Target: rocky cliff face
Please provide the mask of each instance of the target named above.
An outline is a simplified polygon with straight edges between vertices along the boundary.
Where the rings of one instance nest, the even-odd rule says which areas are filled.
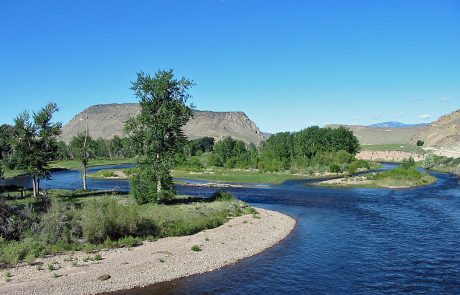
[[[411,142],[415,144],[417,140],[423,140],[426,147],[445,148],[460,148],[460,109],[449,114],[443,116],[426,127],[421,130],[413,136]]]
[[[227,136],[242,140],[248,143],[259,143],[265,139],[263,134],[253,122],[242,112],[222,112],[200,111],[194,111],[194,116],[187,124],[184,129],[185,134],[191,139],[205,136],[209,136],[219,140]],[[88,126],[90,131],[90,135],[94,138],[100,138],[109,139],[117,135],[121,137],[125,136],[123,129],[125,121],[138,114],[140,109],[138,104],[127,103],[125,104],[113,104],[95,105],[88,108],[77,115],[69,122],[63,126],[62,140],[69,142],[72,137],[85,130],[85,117],[88,116]]]

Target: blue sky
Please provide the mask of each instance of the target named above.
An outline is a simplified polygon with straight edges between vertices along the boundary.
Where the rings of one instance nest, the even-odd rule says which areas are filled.
[[[86,107],[95,104],[136,101],[129,88],[138,71],[153,72],[159,69],[174,69],[177,75],[193,79],[197,85],[192,89],[193,101],[198,109],[218,111],[245,111],[263,131],[272,132],[301,129],[313,124],[323,125],[330,123],[365,124],[394,120],[411,123],[427,122],[460,108],[460,1],[437,0],[393,1],[238,1],[234,0],[130,1],[0,1],[0,123],[10,123],[15,115],[24,110],[35,110],[50,101],[57,102],[61,109],[56,118],[65,123]]]

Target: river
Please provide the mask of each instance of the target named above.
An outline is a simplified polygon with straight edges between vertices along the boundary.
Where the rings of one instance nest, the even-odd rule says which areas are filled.
[[[279,185],[254,186],[243,188],[226,188],[237,197],[255,206],[278,211],[294,217],[298,225],[289,237],[276,246],[258,255],[217,271],[175,280],[140,289],[124,291],[116,294],[323,294],[391,294],[400,293],[423,294],[455,294],[460,292],[460,189],[458,177],[450,174],[430,172],[439,179],[435,184],[424,187],[400,190],[355,188],[336,188],[308,186],[308,180],[291,180]],[[82,187],[77,171],[53,172],[52,180],[43,183],[43,187],[74,189]],[[89,187],[93,189],[129,191],[129,182],[121,180],[103,180],[89,179]],[[211,195],[217,188],[178,186],[178,193],[192,195]],[[109,167],[90,168],[92,172]],[[109,168],[121,168],[126,167],[122,165]],[[387,169],[393,166],[386,164]]]

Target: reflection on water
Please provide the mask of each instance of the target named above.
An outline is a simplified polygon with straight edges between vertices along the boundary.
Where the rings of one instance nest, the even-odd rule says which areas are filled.
[[[439,179],[436,184],[421,188],[400,190],[378,189],[342,189],[306,186],[306,181],[290,181],[280,185],[273,185],[262,188],[227,188],[239,198],[257,206],[279,211],[293,216],[298,222],[296,229],[285,241],[261,254],[221,270],[164,283],[141,289],[123,291],[118,294],[295,294],[303,293],[362,294],[385,294],[404,293],[427,294],[456,294],[460,288],[460,190],[457,177],[448,174],[434,173]],[[52,181],[43,184],[47,187],[76,189],[82,186],[75,171],[54,172]],[[129,190],[129,182],[117,180],[113,181],[90,179],[89,184],[92,189],[108,189]],[[193,195],[211,195],[217,188],[178,186],[179,193]],[[92,170],[108,168],[99,167]]]

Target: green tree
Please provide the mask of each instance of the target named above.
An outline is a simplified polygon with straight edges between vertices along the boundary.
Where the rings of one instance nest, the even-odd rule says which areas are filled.
[[[13,155],[15,168],[20,169],[32,176],[33,192],[36,197],[40,189],[40,179],[49,179],[50,173],[49,163],[56,158],[58,149],[57,138],[61,133],[62,124],[60,122],[52,123],[52,115],[59,110],[55,103],[50,103],[31,116],[28,112],[24,112],[15,118],[13,148]]]
[[[4,167],[11,153],[12,145],[12,132],[13,134],[12,126],[4,124],[0,126],[0,179],[3,179],[4,175]]]
[[[69,145],[74,158],[75,159],[81,161],[82,165],[82,172],[83,190],[87,190],[87,171],[90,160],[94,158],[94,149],[95,143],[87,131],[78,134],[72,138]]]
[[[139,168],[132,176],[131,183],[133,193],[138,203],[158,202],[174,196],[175,190],[170,171],[176,164],[176,155],[181,149],[186,141],[182,128],[192,116],[192,109],[186,104],[190,97],[188,90],[193,86],[193,82],[185,78],[175,79],[172,70],[166,71],[159,70],[153,77],[142,72],[137,74],[137,79],[132,86],[135,95],[140,101],[140,114],[126,123],[125,128],[129,137],[132,147],[136,154],[136,158]]]
[[[64,142],[62,141],[58,141],[58,149],[56,157],[57,160],[71,160],[72,158],[72,153],[69,146]]]

